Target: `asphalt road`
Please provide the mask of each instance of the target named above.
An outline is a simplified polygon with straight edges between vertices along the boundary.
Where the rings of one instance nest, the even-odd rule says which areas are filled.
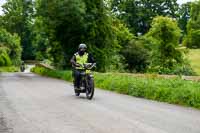
[[[90,101],[86,99],[83,93],[80,98],[74,96],[73,88],[71,84],[64,81],[55,79],[38,76],[30,73],[5,73],[0,75],[0,133],[200,133],[200,111],[194,109],[161,103],[113,93],[96,89],[94,99]]]

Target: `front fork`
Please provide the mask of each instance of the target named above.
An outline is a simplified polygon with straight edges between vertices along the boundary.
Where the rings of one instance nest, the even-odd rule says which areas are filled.
[[[90,92],[91,90],[90,91],[91,88],[90,81],[93,80],[94,77],[93,74],[87,74],[86,79],[86,84],[87,90],[88,88]]]
[[[80,85],[81,90],[85,90],[87,86],[87,79],[86,78],[88,77],[84,76],[81,76]]]

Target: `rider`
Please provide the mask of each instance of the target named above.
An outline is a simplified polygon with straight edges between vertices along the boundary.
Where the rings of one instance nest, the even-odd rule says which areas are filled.
[[[80,89],[80,82],[81,78],[80,75],[81,71],[85,70],[84,69],[83,64],[90,63],[95,63],[95,61],[92,55],[86,52],[87,51],[87,47],[86,44],[80,44],[78,48],[78,52],[76,52],[73,56],[70,61],[74,69],[73,73],[74,79],[75,77],[75,81],[74,83],[75,89]]]
[[[21,68],[21,72],[24,72],[25,68],[25,64],[23,60],[21,63],[20,70]]]

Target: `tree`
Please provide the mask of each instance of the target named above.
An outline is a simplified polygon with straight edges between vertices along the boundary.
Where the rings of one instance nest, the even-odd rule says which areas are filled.
[[[36,7],[38,16],[41,16],[41,19],[46,26],[46,30],[43,30],[48,37],[49,45],[49,53],[53,62],[59,67],[64,68],[70,66],[69,61],[73,54],[73,53],[77,51],[77,48],[80,43],[87,43],[89,51],[93,54],[97,61],[99,71],[105,71],[110,69],[111,65],[113,69],[113,63],[117,62],[119,59],[112,56],[118,54],[119,49],[120,49],[118,44],[116,40],[117,38],[112,26],[112,18],[103,0],[62,0],[64,1],[56,0],[40,0],[35,1],[38,6]]]
[[[23,59],[35,59],[34,51],[35,53],[35,51],[32,45],[31,40],[32,39],[31,37],[33,14],[33,1],[31,0],[7,0],[7,1],[3,6],[2,5],[4,14],[2,17],[2,26],[6,29],[11,33],[16,33],[20,36],[23,49],[22,56]]]
[[[32,38],[31,40],[34,48],[36,52],[35,51],[36,60],[40,60],[41,61],[47,59],[48,59],[49,55],[48,54],[49,42],[49,38],[47,32],[47,24],[45,24],[42,17],[40,16],[36,16],[35,19],[33,26],[33,29],[31,33]]]
[[[20,44],[20,40],[19,36],[15,35],[17,34],[12,35],[5,30],[6,29],[0,28],[0,66],[8,66],[12,64],[15,65],[20,65],[21,59],[21,54],[22,50]]]
[[[155,69],[157,71],[161,70],[166,69],[172,70],[175,65],[184,63],[183,62],[183,58],[181,52],[176,49],[179,43],[180,33],[181,32],[178,26],[176,21],[168,17],[157,17],[153,20],[152,25],[152,27],[146,36],[153,39],[155,43],[156,47],[155,46],[154,52],[152,58],[151,65],[151,69]]]
[[[190,18],[191,3],[192,2],[187,2],[189,3],[182,4],[178,11],[179,17],[178,21],[179,25],[179,26],[183,32],[184,35],[187,34],[187,24]]]
[[[200,1],[197,1],[191,4],[191,17],[187,25],[187,33],[188,33],[185,39],[184,43],[187,47],[192,48],[200,48],[200,24],[199,26],[200,20],[200,9],[199,11],[200,5]]]
[[[119,60],[118,56],[120,48],[120,47],[117,41],[117,38],[112,26],[113,20],[112,22],[112,17],[103,0],[95,0],[97,1],[91,0],[84,0],[87,7],[85,19],[86,27],[85,39],[84,39],[89,45],[91,51],[92,51],[98,62],[97,62],[100,68],[99,71],[104,71],[108,70],[115,69],[114,67],[117,67],[120,60]]]
[[[113,12],[121,19],[125,22],[134,34],[140,33],[144,34],[145,33],[149,30],[150,26],[151,23],[154,17],[159,16],[169,16],[175,18],[177,17],[177,13],[178,7],[177,0],[133,0],[125,0],[127,1],[121,0],[113,0],[112,9]]]
[[[57,0],[37,0],[36,2],[37,18],[35,24],[36,27],[40,25],[39,23],[45,24],[43,28],[37,28],[38,32],[37,30],[36,34],[39,32],[43,34],[38,35],[46,38],[44,40],[48,40],[49,48],[49,53],[50,57],[56,66],[61,68],[64,67],[69,66],[69,60],[77,48],[78,44],[80,44],[84,34],[84,22],[83,22],[85,14],[85,5],[83,1],[81,0],[65,0],[61,1]]]

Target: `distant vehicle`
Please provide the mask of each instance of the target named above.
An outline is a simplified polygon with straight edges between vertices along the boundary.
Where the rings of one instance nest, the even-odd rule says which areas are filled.
[[[25,70],[25,63],[23,61],[20,67],[21,72],[24,72]]]

